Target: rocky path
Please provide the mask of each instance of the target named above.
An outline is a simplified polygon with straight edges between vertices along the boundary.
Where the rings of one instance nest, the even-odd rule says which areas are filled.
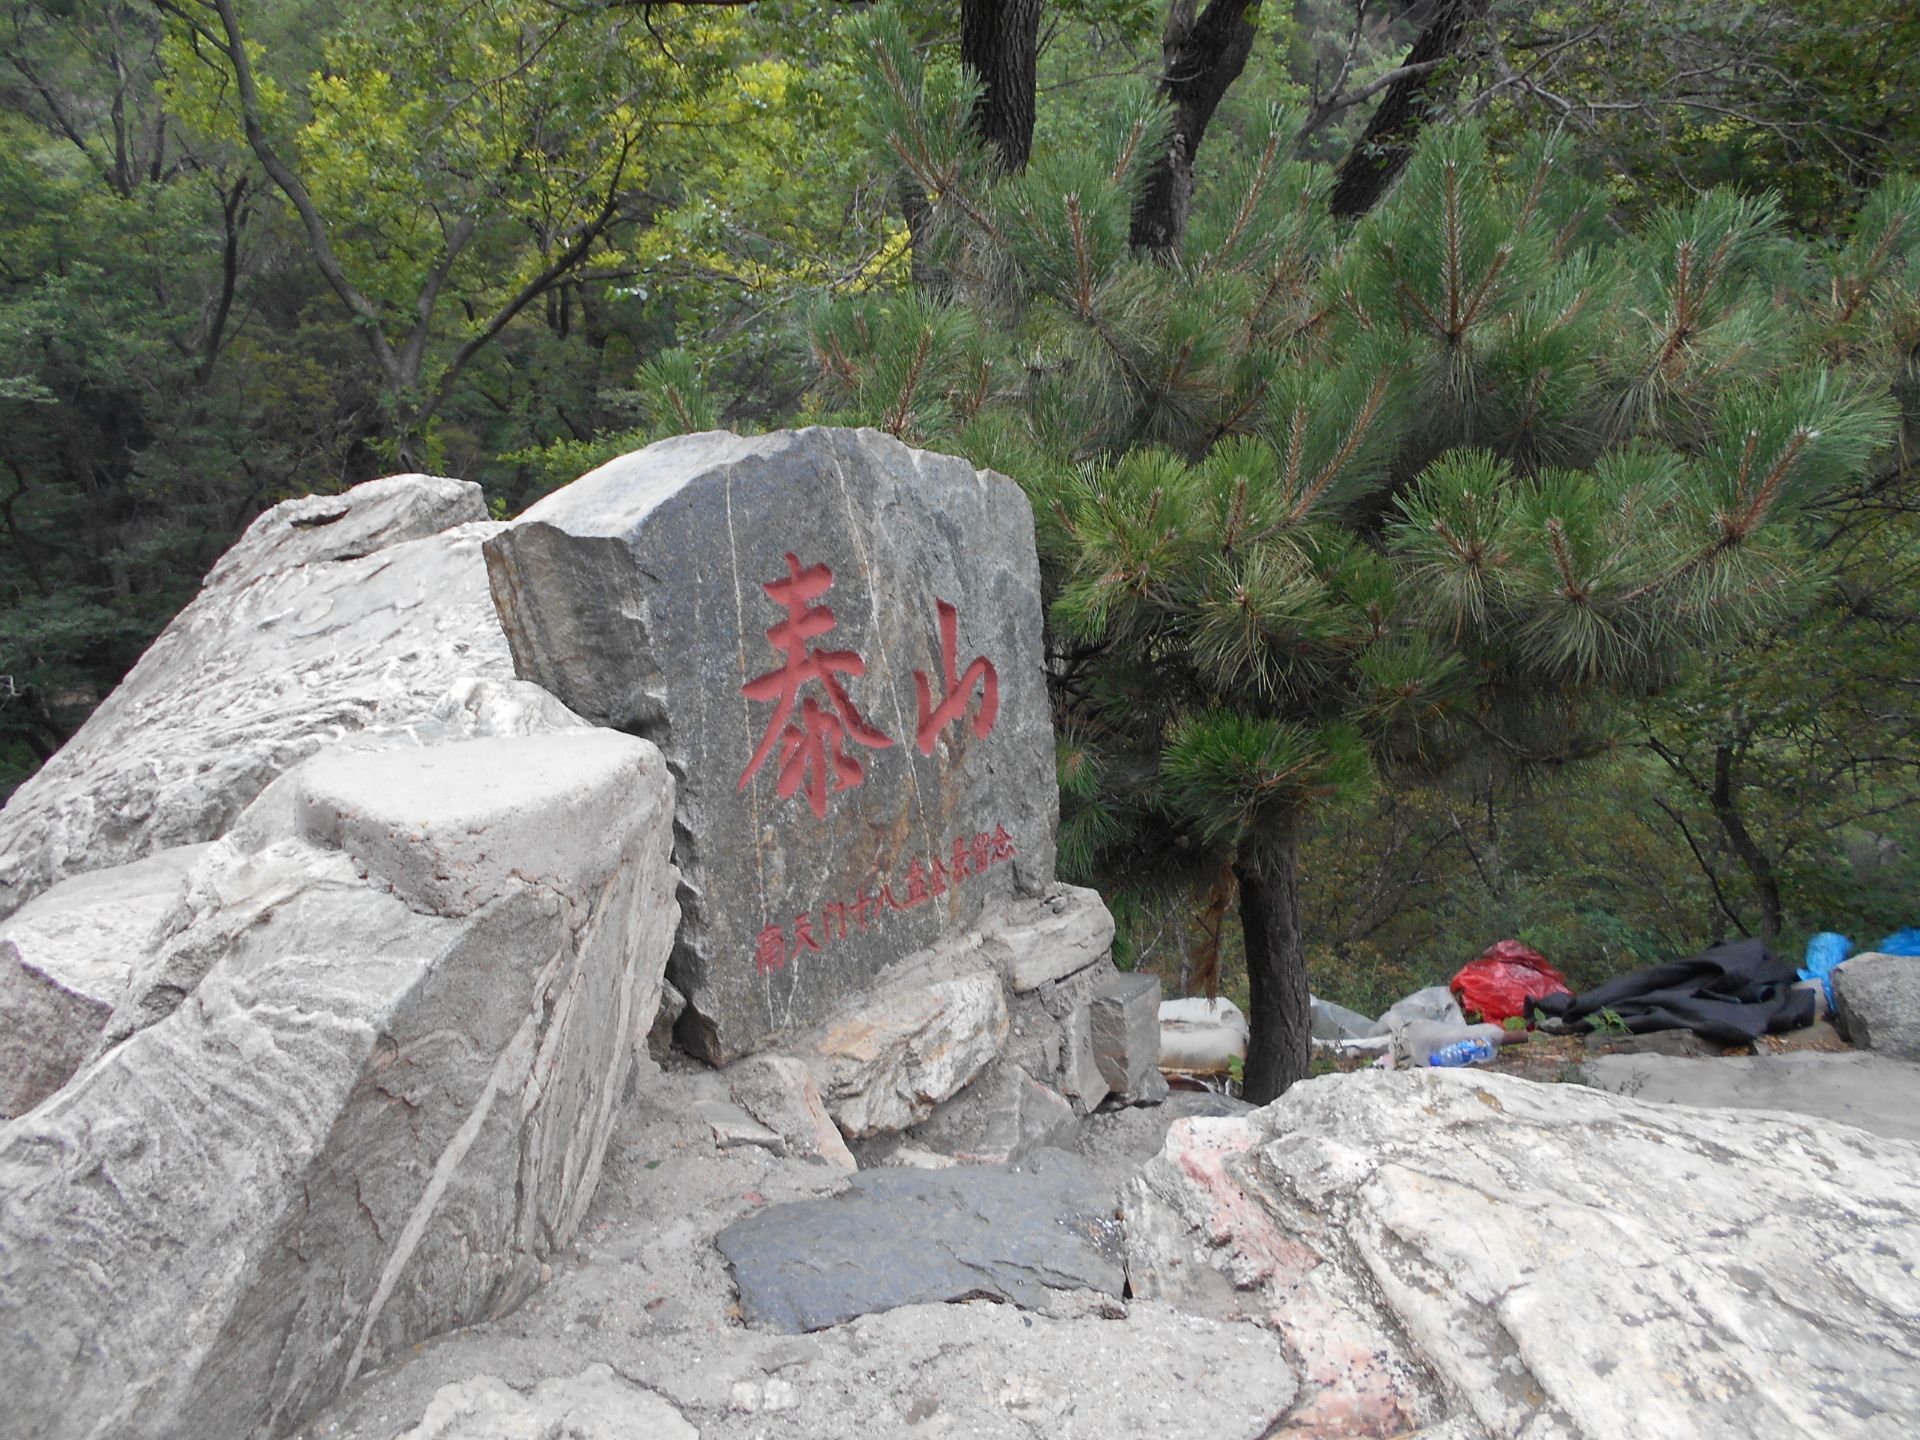
[[[865,1436],[1070,1437],[1259,1436],[1293,1401],[1293,1376],[1272,1330],[1072,1286],[1074,1275],[1051,1274],[1021,1292],[1022,1307],[983,1299],[957,1304],[911,1304],[806,1334],[747,1327],[717,1237],[729,1227],[846,1189],[845,1172],[747,1146],[720,1150],[701,1111],[715,1102],[713,1077],[682,1071],[641,1088],[613,1140],[595,1207],[578,1246],[556,1265],[552,1283],[514,1315],[426,1343],[408,1362],[366,1379],[303,1433],[307,1440],[577,1440]],[[1088,1121],[1088,1157],[1049,1152],[1056,1166],[1083,1162],[1078,1178],[1100,1186],[1110,1219],[1124,1177],[1183,1105],[1160,1115],[1137,1111]],[[955,1206],[958,1228],[979,1225],[975,1258],[982,1265],[981,1294],[1003,1287],[988,1274],[991,1254],[1011,1248],[1021,1209],[1010,1189],[990,1219]],[[869,1278],[882,1290],[923,1279],[878,1230]],[[957,1175],[959,1171],[872,1171],[910,1179]],[[1006,1178],[1004,1167],[967,1167],[978,1179]]]
[[[1470,1440],[1792,1440],[1908,1437],[1920,1388],[1920,1145],[1806,1117],[1676,1106],[1482,1072],[1327,1075],[1264,1111],[1206,1117],[1192,1100],[1090,1117],[1071,1156],[1047,1150],[1031,1165],[881,1173],[853,1198],[866,1205],[892,1174],[924,1212],[910,1226],[875,1214],[866,1253],[826,1234],[809,1250],[805,1219],[849,1202],[847,1172],[714,1141],[714,1077],[691,1071],[644,1080],[619,1128],[590,1222],[545,1289],[514,1315],[427,1343],[405,1363],[364,1379],[304,1433],[305,1440],[662,1440],[903,1436]],[[909,1304],[818,1328],[759,1299],[745,1316],[722,1236],[788,1229],[787,1271],[815,1269],[824,1292],[886,1304],[920,1281],[903,1233],[939,1250],[938,1286],[1008,1299]],[[1032,1255],[1033,1236],[1056,1224],[1070,1249],[1088,1202],[1086,1185],[1125,1216],[1129,1293]],[[1037,1176],[1033,1214],[1015,1198],[1019,1174]],[[994,1266],[1013,1256],[1032,1284],[1011,1284]],[[961,1180],[929,1208],[927,1180]]]

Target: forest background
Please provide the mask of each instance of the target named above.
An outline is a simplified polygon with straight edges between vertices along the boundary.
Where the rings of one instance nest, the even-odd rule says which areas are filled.
[[[986,283],[938,245],[934,211],[964,206],[969,154],[1017,176],[1029,156],[1092,154],[1118,115],[1153,114],[1152,144],[1187,144],[1199,232],[1217,188],[1230,241],[1236,199],[1278,152],[1319,198],[1344,185],[1325,233],[1342,235],[1381,200],[1408,145],[1458,129],[1491,176],[1546,148],[1600,200],[1583,223],[1620,237],[1723,203],[1767,245],[1840,256],[1889,178],[1920,167],[1920,12],[1850,0],[1609,0],[1550,7],[1491,0],[1021,1],[635,4],[620,0],[152,0],[0,0],[0,796],[21,782],[84,721],[254,515],[278,500],[412,468],[477,480],[503,517],[610,456],[681,429],[855,418],[1013,470],[1003,444],[909,401],[936,349],[950,402],[989,358],[960,291]],[[1794,951],[1811,931],[1837,927],[1865,942],[1913,920],[1920,837],[1914,426],[1920,347],[1920,225],[1868,257],[1886,277],[1849,349],[1872,354],[1892,409],[1869,458],[1803,507],[1799,598],[1581,718],[1579,757],[1458,752],[1443,766],[1380,768],[1315,809],[1299,837],[1299,928],[1315,993],[1371,1013],[1510,935],[1538,946],[1580,984],[1746,934]],[[1064,862],[1116,904],[1126,962],[1158,969],[1174,992],[1246,986],[1231,864],[1156,866],[1101,842],[1102,786],[1133,783],[1090,762],[1063,712]],[[885,405],[853,383],[835,337],[844,326],[906,327]],[[1165,267],[1193,266],[1134,210],[1131,240]],[[1156,429],[1107,445],[1109,459],[1174,441]],[[973,131],[967,153],[914,125]]]

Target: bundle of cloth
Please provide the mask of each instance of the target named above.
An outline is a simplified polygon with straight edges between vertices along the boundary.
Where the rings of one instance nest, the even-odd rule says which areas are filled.
[[[1686,1028],[1708,1041],[1729,1046],[1750,1043],[1761,1035],[1803,1028],[1818,1018],[1819,999],[1813,986],[1798,987],[1796,964],[1773,955],[1759,939],[1747,939],[1713,946],[1697,955],[1621,976],[1578,995],[1549,994],[1528,1001],[1529,1019],[1545,1018],[1576,1026],[1610,1010],[1633,1034]]]

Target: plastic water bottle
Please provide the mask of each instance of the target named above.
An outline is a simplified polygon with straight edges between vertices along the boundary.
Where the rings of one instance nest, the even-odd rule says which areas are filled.
[[[1459,1067],[1492,1060],[1498,1047],[1492,1042],[1481,1038],[1470,1038],[1454,1042],[1432,1052],[1428,1059],[1428,1065],[1435,1067]]]

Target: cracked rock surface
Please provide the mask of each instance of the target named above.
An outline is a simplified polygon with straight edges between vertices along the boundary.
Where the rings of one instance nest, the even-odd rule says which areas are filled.
[[[715,1236],[760,1217],[842,1205],[847,1176],[759,1148],[718,1149],[698,1110],[725,1082],[696,1073],[642,1077],[620,1129],[590,1224],[548,1288],[512,1317],[438,1339],[403,1364],[365,1380],[307,1432],[307,1440],[387,1440],[417,1427],[438,1397],[511,1392],[501,1403],[540,1408],[543,1384],[603,1364],[619,1383],[666,1403],[705,1440],[838,1440],[845,1436],[1170,1437],[1174,1440],[1736,1440],[1907,1440],[1920,1405],[1920,1147],[1821,1121],[1643,1103],[1591,1090],[1474,1073],[1428,1071],[1325,1076],[1257,1112],[1198,1096],[1086,1118],[1076,1142],[1125,1195],[1130,1298],[1046,1286],[1011,1303],[910,1304],[799,1335],[746,1324]],[[964,1166],[937,1173],[959,1183],[999,1172]]]
[[[731,1267],[746,1320],[757,1327],[808,1332],[902,1305],[976,1298],[1003,1300],[1036,1309],[1050,1290],[1086,1290],[1119,1297],[1124,1285],[1123,1252],[1110,1189],[1085,1162],[1057,1150],[1042,1150],[1015,1165],[987,1164],[936,1170],[895,1169],[863,1172],[833,1198],[774,1206],[730,1225],[716,1240]]]
[[[1447,1420],[1458,1434],[1531,1440],[1844,1440],[1908,1436],[1920,1407],[1920,1146],[1802,1117],[1637,1102],[1583,1088],[1447,1069],[1326,1076],[1243,1118],[1181,1120],[1127,1194],[1129,1276],[1134,1292],[1206,1314],[1259,1317],[1274,1327],[1302,1378],[1302,1400],[1275,1437],[1394,1436]]]
[[[364,483],[342,494],[291,500],[266,511],[210,571],[197,598],[178,615],[72,739],[10,798],[0,817],[0,917],[66,876],[137,861],[160,849],[215,840],[272,781],[333,740],[371,728],[458,727],[467,715],[436,715],[456,680],[513,681],[513,665],[489,595],[480,545],[493,532],[478,485],[439,477],[402,475]]]
[[[0,1436],[29,1439],[284,1435],[354,1378],[428,1336],[509,1308],[538,1286],[591,1200],[639,1039],[653,1015],[674,928],[671,777],[651,744],[607,731],[569,731],[420,748],[334,751],[294,773],[192,868],[171,937],[136,968],[104,1052],[39,1106],[0,1128],[0,1350],[6,1365]]]

